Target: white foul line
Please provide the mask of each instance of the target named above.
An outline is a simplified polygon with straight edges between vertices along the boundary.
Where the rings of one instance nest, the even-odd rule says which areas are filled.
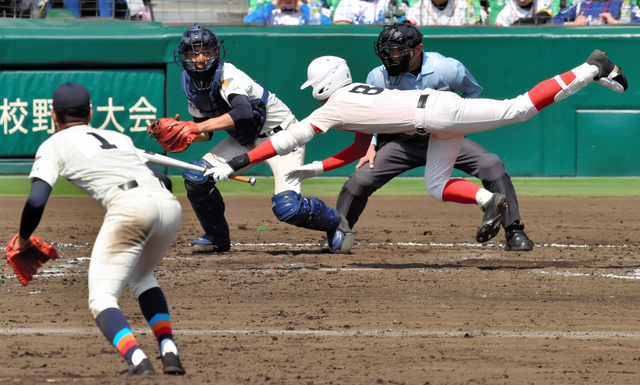
[[[551,338],[584,339],[640,339],[640,332],[610,331],[521,331],[487,330],[456,331],[444,330],[394,330],[390,329],[384,330],[283,330],[279,329],[259,330],[236,329],[218,330],[174,329],[174,334],[179,335],[244,335],[267,336],[278,335],[327,337],[351,337],[358,336],[381,337],[450,337],[454,338],[467,337],[516,338],[546,339]],[[67,334],[86,335],[100,334],[99,328],[75,328],[71,327],[63,328],[16,328],[0,327],[0,335],[11,336],[45,334],[58,334],[63,335]],[[133,329],[134,333],[140,334],[150,331],[145,329]]]

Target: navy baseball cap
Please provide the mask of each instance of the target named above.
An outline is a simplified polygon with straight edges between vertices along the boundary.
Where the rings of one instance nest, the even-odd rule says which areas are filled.
[[[53,93],[53,109],[57,110],[62,109],[84,107],[90,106],[90,97],[87,88],[81,84],[72,82],[67,82],[57,87]]]

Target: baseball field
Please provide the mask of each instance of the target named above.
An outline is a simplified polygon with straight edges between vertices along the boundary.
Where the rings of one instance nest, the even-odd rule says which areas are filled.
[[[233,242],[230,253],[192,255],[188,244],[202,232],[177,178],[173,180],[184,212],[182,229],[156,273],[169,301],[176,339],[187,375],[179,378],[159,375],[134,379],[121,374],[127,364],[99,332],[87,307],[87,270],[90,254],[104,214],[94,201],[60,185],[54,191],[36,234],[53,243],[62,258],[48,262],[30,284],[24,288],[9,270],[4,270],[0,282],[0,384],[507,384],[640,384],[640,203],[638,178],[515,180],[523,222],[536,247],[530,252],[504,252],[502,230],[492,243],[476,244],[473,234],[483,214],[477,206],[440,203],[424,194],[421,179],[404,179],[373,196],[355,231],[358,242],[350,255],[324,254],[316,248],[322,234],[278,222],[271,212],[268,179],[260,179],[254,188],[234,181],[222,185]],[[17,230],[29,183],[0,183],[19,187],[0,198],[0,243],[3,247]],[[161,369],[156,343],[127,288],[120,302],[140,343],[157,368]],[[305,181],[305,195],[319,195],[333,206],[341,181]]]

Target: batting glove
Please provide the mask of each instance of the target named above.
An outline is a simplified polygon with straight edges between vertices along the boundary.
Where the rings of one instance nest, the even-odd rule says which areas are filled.
[[[285,175],[285,181],[295,186],[299,185],[302,180],[316,176],[323,172],[324,172],[323,166],[321,161],[315,161],[313,162],[294,169],[289,172]]]
[[[204,175],[206,176],[211,175],[213,180],[216,182],[228,181],[230,174],[234,172],[230,165],[224,163],[224,164],[211,168],[205,171]]]

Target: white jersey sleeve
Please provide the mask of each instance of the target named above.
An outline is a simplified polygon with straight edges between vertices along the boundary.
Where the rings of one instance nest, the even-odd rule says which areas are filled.
[[[53,146],[54,146],[52,138],[49,138],[38,148],[29,178],[32,182],[35,179],[41,179],[53,187],[56,185],[63,166]]]

